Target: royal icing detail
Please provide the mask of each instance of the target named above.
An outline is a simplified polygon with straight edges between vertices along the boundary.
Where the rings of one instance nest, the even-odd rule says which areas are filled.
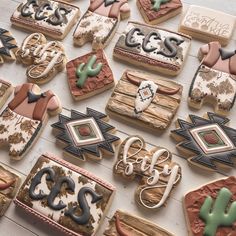
[[[58,130],[60,134],[56,136],[57,140],[62,141],[65,145],[64,152],[71,155],[75,156],[81,160],[85,161],[87,156],[97,159],[101,159],[102,157],[101,149],[105,150],[108,153],[113,155],[115,146],[119,140],[119,138],[111,134],[111,131],[116,128],[103,121],[108,117],[104,114],[89,108],[87,108],[87,113],[85,114],[79,112],[71,109],[71,115],[70,117],[59,114],[59,121],[53,124],[52,125],[53,129]]]
[[[232,158],[236,157],[236,150],[235,145],[236,145],[234,137],[236,134],[236,130],[225,125],[230,121],[226,118],[213,113],[208,112],[206,118],[199,117],[195,115],[189,115],[190,123],[184,120],[178,119],[177,122],[178,122],[177,129],[171,131],[173,138],[177,139],[181,138],[181,142],[179,142],[177,146],[178,148],[186,150],[187,153],[191,152],[191,156],[187,159],[191,164],[208,168],[213,169],[217,169],[217,162],[222,165],[233,166],[233,162]]]
[[[24,64],[30,65],[27,69],[26,73],[28,80],[32,82],[41,84],[46,82],[54,77],[59,71],[63,70],[66,59],[64,49],[61,43],[57,41],[52,41],[48,42],[43,34],[39,33],[34,33],[26,37],[16,54],[17,60]]]
[[[16,198],[16,204],[21,205],[28,211],[30,211],[39,216],[45,220],[50,221],[51,225],[56,223],[58,228],[63,229],[64,233],[72,233],[75,235],[95,235],[98,228],[102,220],[110,202],[112,201],[112,196],[114,191],[114,187],[110,185],[82,169],[78,168],[48,154],[40,156],[30,174],[22,186]]]
[[[158,147],[150,151],[150,152],[145,149],[145,141],[141,138],[137,136],[131,136],[126,139],[121,145],[118,154],[118,160],[114,167],[114,173],[121,175],[126,178],[133,179],[137,176],[141,176],[142,180],[140,181],[140,185],[136,192],[136,199],[139,204],[146,208],[151,209],[156,209],[161,207],[165,203],[173,188],[180,181],[181,177],[181,170],[179,166],[171,161],[171,153],[166,149]],[[161,192],[161,196],[154,194],[157,190]]]
[[[163,4],[168,2],[171,0],[151,0],[151,1],[153,5],[152,9],[156,11],[160,9],[161,4]]]

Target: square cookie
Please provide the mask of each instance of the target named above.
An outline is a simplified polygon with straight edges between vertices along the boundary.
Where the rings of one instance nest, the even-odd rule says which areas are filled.
[[[33,32],[37,32],[42,33],[51,37],[55,39],[62,39],[65,37],[72,27],[77,21],[80,16],[80,9],[76,6],[62,1],[44,0],[34,1],[36,0],[24,0],[17,8],[11,17],[11,23],[19,27],[26,29]]]
[[[235,17],[226,13],[199,6],[191,5],[185,13],[182,18],[179,27],[179,31],[183,33],[187,34],[199,40],[209,42],[214,41],[218,41],[224,46],[228,44],[233,32],[235,24]]]
[[[57,158],[50,154],[43,154],[38,160],[23,184],[20,189],[15,201],[16,205],[22,208],[28,213],[37,217],[46,223],[62,231],[65,235],[78,236],[87,235],[85,236],[95,235],[98,228],[101,223],[112,200],[115,190],[113,186],[107,183],[83,169],[82,169]]]
[[[115,46],[113,53],[114,56],[119,59],[135,65],[137,66],[141,66],[147,69],[174,76],[180,73],[182,69],[184,63],[190,46],[191,41],[191,37],[186,35],[144,24],[136,22],[129,22],[125,30],[121,35],[118,40]]]
[[[89,53],[68,62],[66,66],[68,82],[70,90],[72,97],[76,100],[82,100],[95,95],[96,94],[101,93],[106,90],[114,86],[114,79],[112,71],[109,65],[104,52],[101,48],[99,51]]]
[[[182,93],[182,86],[179,84],[169,80],[161,79],[141,72],[128,70],[123,73],[122,78],[118,82],[107,104],[106,109],[108,113],[126,121],[154,130],[164,131],[169,126],[180,104]]]

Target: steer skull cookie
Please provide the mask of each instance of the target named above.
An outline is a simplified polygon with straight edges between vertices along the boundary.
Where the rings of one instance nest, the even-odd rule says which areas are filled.
[[[188,228],[189,236],[234,236],[236,231],[236,178],[233,176],[227,178],[221,179],[207,184],[195,190],[188,192],[184,197],[183,202],[184,210]]]
[[[103,220],[112,201],[115,191],[114,187],[85,170],[68,163],[50,154],[43,154],[38,160],[23,184],[20,189],[16,198],[15,204],[25,210],[27,213],[35,216],[50,226],[54,227],[61,231],[63,235],[78,236],[95,236],[98,229]]]
[[[107,104],[106,109],[108,113],[126,121],[154,130],[163,131],[169,126],[180,104],[182,92],[182,87],[181,85],[169,80],[160,79],[141,72],[126,70],[122,77],[118,82]]]
[[[78,7],[62,1],[44,0],[23,0],[23,2],[18,6],[16,10],[11,17],[11,21],[14,25],[28,30],[34,32],[38,32],[43,33],[48,36],[55,39],[62,39],[65,37],[72,27],[77,21],[80,16],[80,11]]]
[[[137,5],[146,23],[151,24],[157,24],[167,20],[168,19],[177,15],[182,11],[182,4],[181,0],[136,0]]]
[[[104,235],[107,236],[160,236],[174,236],[174,235],[165,230],[151,222],[139,217],[129,214],[131,213],[124,212],[120,210],[117,210],[112,218],[109,222],[109,227],[105,230]]]
[[[93,52],[77,58],[67,63],[66,67],[67,71],[67,76],[70,89],[72,95],[75,100],[81,100],[102,92],[114,86],[114,80],[112,71],[109,65],[103,50],[101,49],[93,53]]]
[[[148,25],[136,22],[129,22],[125,30],[121,35],[118,40],[113,51],[113,55],[117,58],[135,65],[145,67],[143,68],[152,70],[173,76],[179,74],[182,68],[186,58],[190,45],[191,41],[191,37],[183,34],[178,33]]]
[[[17,61],[23,64],[28,66],[26,73],[28,80],[33,83],[42,84],[47,82],[51,80],[56,74],[64,69],[66,62],[66,58],[63,46],[60,42],[56,41],[50,41],[48,42],[44,35],[40,33],[34,33],[26,37],[17,53],[16,52]]]
[[[177,129],[171,131],[171,136],[178,142],[177,147],[184,155],[188,160],[189,163],[207,170],[216,170],[220,167],[232,167],[234,164],[234,160],[232,159],[236,157],[236,130],[225,125],[230,121],[226,118],[213,113],[208,112],[204,118],[194,115],[189,115],[189,121],[178,119],[176,123]]]
[[[38,137],[40,133],[45,125],[47,121],[48,115],[57,115],[61,110],[60,102],[55,94],[50,90],[45,92],[41,92],[40,88],[36,85],[31,83],[27,83],[22,85],[15,88],[15,95],[8,105],[5,109],[0,116],[0,143],[5,145],[9,147],[9,153],[13,159],[18,160],[22,158],[31,147]]]
[[[88,9],[79,22],[75,30],[73,35],[74,39],[74,44],[78,46],[83,46],[87,42],[92,42],[92,47],[94,50],[102,48],[105,48],[108,43],[114,35],[119,24],[119,21],[129,17],[130,13],[130,9],[128,4],[128,0],[90,0],[90,4]]]
[[[236,96],[236,55],[235,51],[230,52],[222,48],[219,42],[209,42],[211,43],[202,46],[199,51],[198,56],[201,61],[201,63],[197,71],[194,76],[189,92],[189,105],[194,108],[199,110],[204,102],[212,103],[215,107],[215,113],[223,115],[227,115],[232,108],[234,104]]]
[[[86,114],[84,114],[74,110],[71,110],[71,114],[70,117],[60,114],[59,115],[59,121],[53,124],[52,123],[53,130],[56,134],[57,141],[64,146],[64,154],[75,157],[80,160],[85,161],[87,157],[92,158],[98,160],[102,159],[103,155],[110,156],[115,154],[115,146],[120,143],[120,138],[111,134],[115,132],[115,127],[109,125],[106,121],[110,118],[106,115],[90,108],[87,108]]]
[[[157,209],[165,205],[167,200],[173,189],[180,181],[182,175],[181,173],[181,169],[179,165],[171,161],[172,155],[167,149],[160,147],[156,147],[149,151],[145,148],[145,141],[141,137],[137,136],[131,136],[123,141],[119,149],[118,155],[118,159],[113,168],[114,173],[121,176],[126,179],[131,180],[140,177],[139,185],[135,193],[135,198],[139,205],[145,208],[150,209]]]

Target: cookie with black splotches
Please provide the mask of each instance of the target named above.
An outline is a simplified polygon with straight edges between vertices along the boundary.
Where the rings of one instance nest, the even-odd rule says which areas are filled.
[[[176,123],[176,129],[171,131],[171,136],[178,142],[177,149],[182,152],[184,156],[188,161],[192,165],[197,166],[208,171],[211,170],[217,170],[220,168],[233,167],[235,162],[236,152],[236,142],[235,138],[236,134],[236,130],[227,126],[229,119],[226,118],[213,113],[208,112],[204,117],[200,117],[195,115],[189,115],[189,120],[186,121],[179,118]]]
[[[98,51],[86,54],[73,60],[68,62],[66,65],[68,82],[69,86],[72,96],[75,100],[82,100],[100,93],[104,91],[109,89],[114,86],[114,79],[112,71],[109,65],[104,52],[102,49],[98,50]]]

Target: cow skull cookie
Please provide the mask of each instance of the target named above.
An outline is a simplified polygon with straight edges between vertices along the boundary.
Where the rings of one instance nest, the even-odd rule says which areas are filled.
[[[227,115],[232,108],[234,104],[236,95],[236,55],[235,51],[230,52],[222,48],[219,42],[209,42],[211,43],[202,46],[199,51],[198,56],[201,61],[201,63],[197,71],[194,76],[189,92],[189,105],[194,108],[200,109],[204,102],[212,103],[215,107],[215,113],[223,115]]]
[[[182,93],[182,86],[179,84],[169,80],[161,79],[141,72],[126,70],[122,77],[118,82],[107,104],[106,109],[108,113],[126,121],[133,123],[152,130],[164,131],[170,124],[180,104]]]
[[[98,160],[102,159],[103,155],[109,156],[114,155],[115,151],[115,146],[120,143],[120,138],[111,134],[115,132],[115,127],[109,125],[106,121],[110,118],[106,115],[90,108],[87,108],[86,114],[84,114],[74,110],[71,110],[71,114],[70,117],[60,114],[59,115],[59,121],[51,125],[56,136],[58,142],[63,145],[64,149],[64,154],[74,157],[80,160],[85,161],[87,157],[92,158]]]
[[[97,52],[93,52],[77,58],[73,60],[68,62],[66,66],[67,72],[67,76],[70,89],[72,95],[75,100],[81,100],[102,92],[114,86],[114,80],[112,71],[109,65],[103,50],[99,49]]]
[[[140,177],[139,185],[135,193],[135,198],[139,205],[145,208],[150,209],[157,209],[165,205],[168,198],[173,189],[180,181],[182,175],[181,173],[181,169],[179,165],[171,161],[172,155],[167,149],[160,147],[156,147],[149,151],[145,148],[145,141],[141,137],[137,136],[130,136],[121,143],[117,157],[118,159],[113,168],[113,170],[116,175],[120,175],[124,178],[130,180]]]
[[[114,0],[90,0],[90,5],[86,13],[82,17],[79,22],[75,30],[73,35],[74,39],[74,44],[78,46],[83,46],[87,42],[92,42],[92,47],[94,50],[105,47],[114,35],[119,24],[119,21],[129,17],[130,13],[130,9],[128,4],[128,0],[118,0],[120,1]]]
[[[67,60],[65,54],[63,46],[60,42],[56,41],[50,41],[48,42],[44,35],[40,33],[33,33],[25,38],[20,48],[16,53],[17,61],[23,64],[28,66],[26,72],[27,78],[30,82],[34,83],[41,84],[45,83],[51,80],[56,74],[64,69]]]
[[[45,92],[41,92],[40,88],[36,85],[31,83],[27,83],[22,85],[15,88],[15,95],[6,108],[0,116],[0,143],[9,146],[9,153],[13,159],[18,160],[22,158],[31,147],[38,137],[40,133],[45,125],[47,121],[48,115],[57,115],[61,110],[60,102],[55,94],[50,90]]]
[[[72,27],[77,21],[80,15],[80,11],[78,7],[62,1],[44,0],[23,0],[23,2],[18,6],[16,10],[11,17],[11,22],[16,26],[26,29],[30,31],[43,33],[48,36],[55,39],[62,39],[65,37]]]
[[[189,163],[195,166],[208,170],[216,170],[220,167],[232,167],[234,164],[233,158],[236,158],[236,142],[235,138],[236,134],[236,130],[225,125],[230,121],[226,118],[213,113],[208,112],[203,118],[195,115],[189,115],[189,121],[178,119],[176,123],[177,129],[171,131],[171,136],[178,142],[177,147],[184,155],[188,160]]]
[[[191,37],[186,35],[162,29],[152,26],[136,22],[129,22],[125,30],[121,35],[118,40],[114,48],[113,55],[117,58],[135,65],[145,67],[145,68],[173,76],[179,74],[182,68],[188,52],[190,45],[191,41]]]
[[[50,226],[54,227],[61,231],[63,235],[78,236],[95,236],[98,229],[103,220],[112,201],[116,189],[113,186],[90,173],[85,170],[68,163],[50,154],[43,154],[38,160],[18,192],[15,202],[15,204],[27,212],[27,213],[35,216]]]
[[[213,182],[207,184],[187,193],[184,197],[183,201],[185,216],[187,222],[188,230],[190,236],[234,236],[236,231],[236,178],[233,176],[226,178],[217,180]]]
[[[182,5],[181,0],[136,0],[137,5],[146,23],[151,24],[157,24],[167,20],[168,19],[177,15],[182,11]]]

